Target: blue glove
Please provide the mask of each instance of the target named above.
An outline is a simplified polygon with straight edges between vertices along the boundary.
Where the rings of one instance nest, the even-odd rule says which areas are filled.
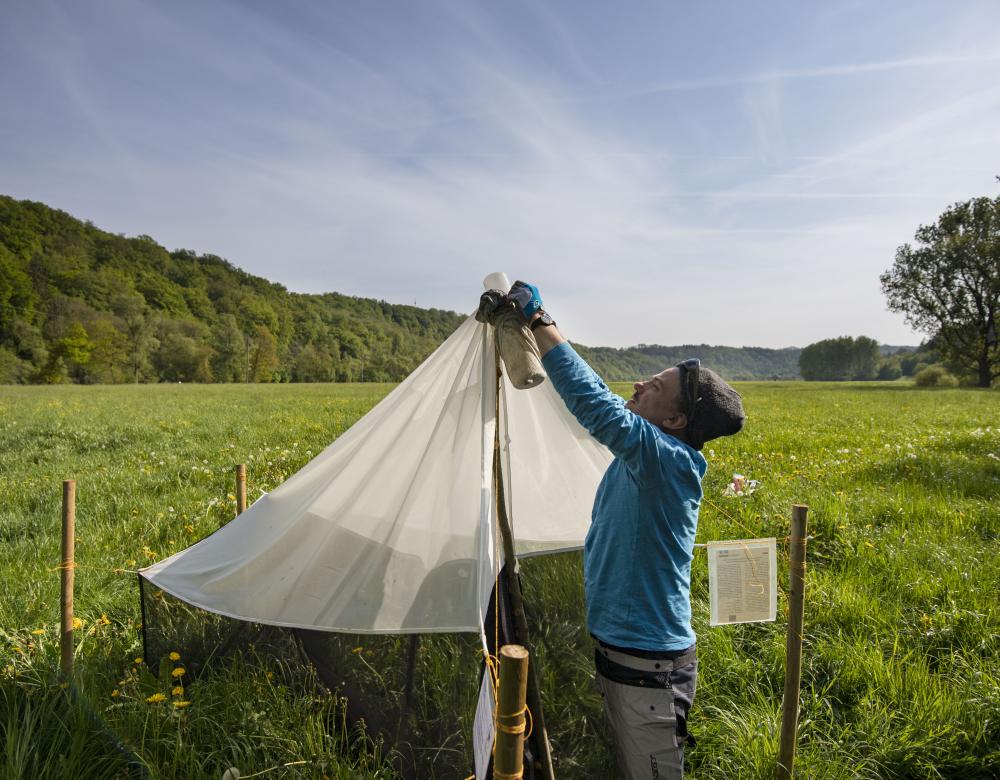
[[[520,281],[516,281],[511,288],[508,294],[508,299],[512,301],[517,307],[526,320],[530,320],[536,312],[542,309],[543,304],[538,288],[533,285]]]

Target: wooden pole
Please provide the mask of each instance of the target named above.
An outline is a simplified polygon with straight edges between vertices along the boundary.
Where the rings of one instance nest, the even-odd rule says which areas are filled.
[[[528,683],[529,653],[524,647],[517,645],[506,645],[499,651],[499,689],[497,709],[497,729],[494,751],[494,780],[519,780],[523,775],[524,738],[526,727],[526,700]]]
[[[62,556],[60,568],[61,578],[61,592],[60,596],[61,614],[60,630],[61,672],[68,679],[72,677],[74,657],[74,646],[73,631],[74,609],[73,599],[74,594],[75,522],[75,480],[63,480],[62,530]]]
[[[505,579],[511,606],[514,640],[530,652],[530,646],[524,602],[519,579],[512,529],[507,515],[499,438],[499,399],[501,375],[497,357],[497,409],[494,445],[494,483],[498,523],[504,554]],[[555,780],[554,767],[535,666],[531,665],[528,670],[527,705],[531,712],[533,723],[533,743],[537,751],[538,775],[542,780]]]
[[[246,487],[246,468],[245,464],[240,464],[236,466],[236,489],[237,511],[237,516],[243,513],[246,509],[247,504]]]
[[[790,581],[788,625],[786,643],[786,664],[777,772],[777,780],[790,780],[793,776],[793,766],[795,750],[800,687],[803,621],[804,615],[807,530],[807,507],[803,505],[793,505],[790,539]]]

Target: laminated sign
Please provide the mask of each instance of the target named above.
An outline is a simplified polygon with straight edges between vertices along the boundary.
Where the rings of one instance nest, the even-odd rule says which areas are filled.
[[[712,626],[736,623],[774,621],[776,617],[776,539],[764,539],[709,542],[707,546],[709,567],[710,605],[710,622]]]

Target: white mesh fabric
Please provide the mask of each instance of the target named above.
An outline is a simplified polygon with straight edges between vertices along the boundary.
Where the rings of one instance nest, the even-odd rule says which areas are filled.
[[[446,631],[480,631],[484,611],[497,571],[492,472],[496,393],[496,368],[492,329],[470,318],[388,396],[304,468],[213,535],[141,572],[150,582],[188,603],[231,617],[284,626],[367,633],[416,633]],[[531,390],[515,391],[504,378],[505,425],[505,474],[519,555],[579,548],[587,530],[595,489],[611,457],[570,416],[548,381]]]

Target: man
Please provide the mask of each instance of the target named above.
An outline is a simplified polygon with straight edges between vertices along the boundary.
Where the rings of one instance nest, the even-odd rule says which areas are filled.
[[[697,662],[690,604],[690,569],[706,462],[700,451],[706,441],[740,431],[745,418],[739,394],[713,372],[701,368],[698,360],[689,360],[634,384],[634,394],[626,402],[616,395],[574,351],[544,309],[537,287],[517,281],[506,296],[493,291],[483,296],[479,317],[487,321],[498,306],[516,306],[531,327],[550,381],[577,420],[615,455],[597,490],[584,552],[584,579],[588,629],[595,640],[596,677],[624,776],[630,780],[683,778],[683,746],[688,739],[687,718],[695,693]]]

